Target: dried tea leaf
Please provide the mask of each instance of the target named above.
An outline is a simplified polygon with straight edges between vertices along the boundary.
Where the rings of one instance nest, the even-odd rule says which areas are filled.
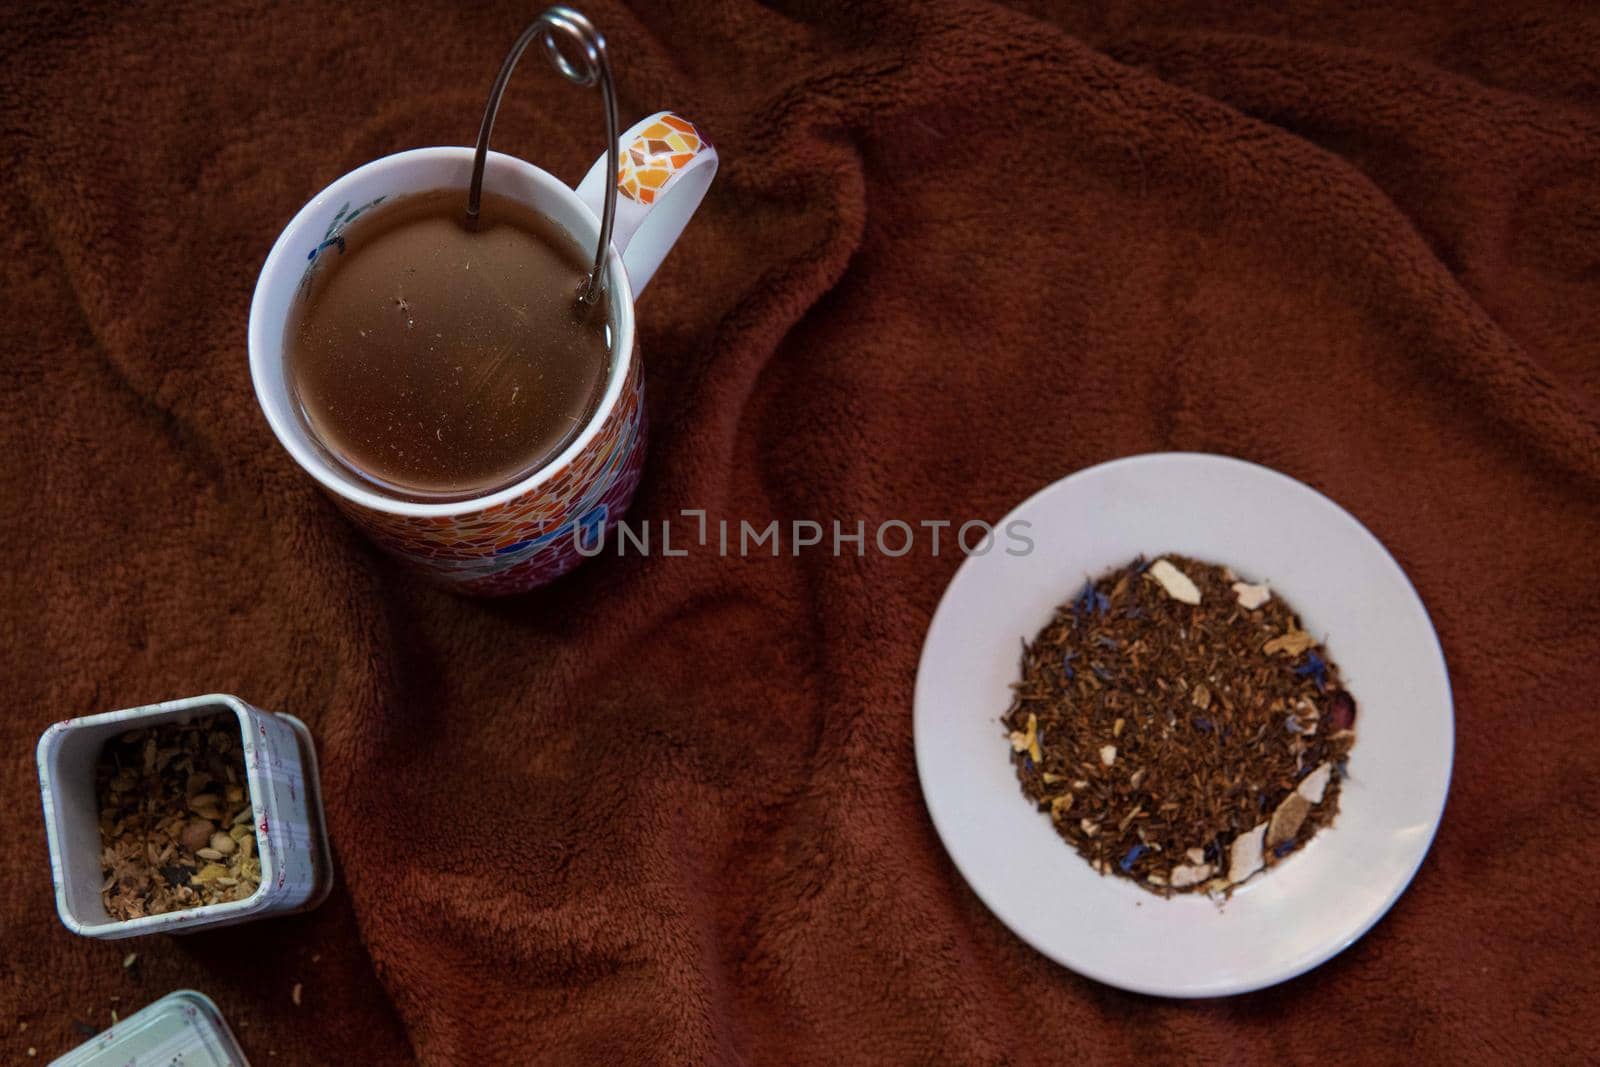
[[[201,868],[199,872],[190,879],[190,885],[196,885],[203,884],[228,875],[227,868],[218,863],[210,862]]]
[[[1283,810],[1270,854],[1265,841],[1275,814],[1319,766],[1347,759],[1354,734],[1329,731],[1330,708],[1342,703],[1340,670],[1302,627],[1292,607],[1274,592],[1255,608],[1242,610],[1235,584],[1250,585],[1222,568],[1179,556],[1158,558],[1195,585],[1201,601],[1178,611],[1176,599],[1141,560],[1085,584],[1023,650],[1021,671],[1004,721],[1016,754],[1011,757],[1024,792],[1094,869],[1129,878],[1159,895],[1225,889],[1234,884],[1222,873],[1234,865],[1240,881],[1299,846],[1335,817],[1337,804],[1311,805],[1290,839],[1281,841],[1296,805]],[[1304,787],[1309,791],[1327,783],[1320,774]]]
[[[1263,649],[1268,655],[1282,653],[1296,658],[1314,645],[1314,638],[1306,631],[1294,629],[1268,641],[1263,645]]]
[[[1021,753],[1027,753],[1036,767],[1042,760],[1037,741],[1037,715],[1029,713],[1026,731],[1022,732],[1012,732],[1011,741],[1014,751]]]
[[[219,831],[215,820],[222,815],[220,799],[209,783],[244,772],[241,745],[225,738],[238,735],[237,722],[230,716],[213,716],[186,723],[167,723],[109,741],[102,750],[95,771],[101,818],[103,902],[112,919],[125,920],[249,896],[259,885],[259,863],[252,859],[250,872],[234,872],[216,861],[255,849],[254,827],[239,825],[237,834]],[[247,802],[240,811],[246,824],[254,818]]]

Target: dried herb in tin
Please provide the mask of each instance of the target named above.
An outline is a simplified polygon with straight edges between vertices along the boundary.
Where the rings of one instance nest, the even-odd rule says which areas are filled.
[[[240,735],[235,719],[218,714],[186,723],[173,723],[133,730],[105,744],[96,769],[104,879],[100,892],[108,914],[118,921],[209,904],[244,899],[257,891],[261,871]]]
[[[1303,628],[1292,608],[1266,586],[1245,582],[1226,568],[1171,554],[1147,564],[1142,558],[1084,585],[1025,649],[1011,707],[1003,717],[1022,789],[1070,844],[1099,872],[1128,878],[1161,895],[1198,890],[1222,893],[1296,851],[1336,816],[1343,768],[1353,743],[1356,706],[1327,650]]]

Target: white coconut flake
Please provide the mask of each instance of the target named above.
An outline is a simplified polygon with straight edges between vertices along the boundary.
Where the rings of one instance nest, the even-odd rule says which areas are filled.
[[[1102,747],[1099,752],[1100,759],[1102,764],[1108,767],[1114,765],[1117,753],[1117,747],[1109,744]]]
[[[1163,588],[1170,597],[1184,603],[1198,605],[1201,601],[1201,594],[1198,588],[1190,578],[1164,558],[1152,564],[1148,572]]]
[[[1243,582],[1234,582],[1231,587],[1236,594],[1239,605],[1247,610],[1255,610],[1259,608],[1269,600],[1271,596],[1270,589],[1264,584],[1257,585]]]
[[[1203,883],[1211,876],[1213,869],[1211,865],[1202,863],[1197,865],[1188,864],[1176,866],[1169,873],[1169,885],[1174,888],[1184,888]]]
[[[1267,822],[1262,822],[1251,830],[1235,839],[1230,850],[1230,863],[1227,877],[1229,881],[1236,884],[1242,882],[1261,869],[1264,864],[1264,840],[1268,826]]]
[[[1326,787],[1331,777],[1332,766],[1330,762],[1324,762],[1304,778],[1297,788],[1297,793],[1313,805],[1320,803],[1324,795]]]

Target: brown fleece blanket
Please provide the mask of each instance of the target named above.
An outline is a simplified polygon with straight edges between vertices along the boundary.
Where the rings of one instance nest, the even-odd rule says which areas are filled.
[[[12,6],[0,42],[3,514],[0,1060],[46,1059],[173,987],[216,997],[255,1063],[1037,1063],[1121,1060],[1498,1062],[1595,1057],[1600,639],[1600,18],[1504,3],[1440,12],[1277,4],[685,3],[628,8],[596,0],[583,5],[609,36],[627,122],[667,105],[698,121],[724,154],[712,197],[639,306],[653,442],[634,515],[658,522],[693,507],[727,519],[996,519],[1032,491],[1086,464],[1145,450],[1201,449],[1252,458],[1310,482],[1349,508],[1395,551],[1432,611],[1453,673],[1459,731],[1452,799],[1430,857],[1390,915],[1350,950],[1306,976],[1260,994],[1194,1005],[1121,994],[1049,963],[1002,928],[957,876],[925,816],[912,760],[910,696],[925,623],[959,560],[955,555],[609,558],[523,599],[463,600],[410,577],[361,538],[277,446],[255,404],[246,364],[246,314],[257,271],[278,230],[313,192],[355,165],[402,147],[470,141],[493,69],[537,4]],[[55,920],[32,757],[36,735],[54,719],[218,689],[304,717],[319,738],[340,886],[319,912],[217,932],[113,944],[74,938]],[[574,181],[600,149],[595,99],[529,61],[510,88],[496,143]]]

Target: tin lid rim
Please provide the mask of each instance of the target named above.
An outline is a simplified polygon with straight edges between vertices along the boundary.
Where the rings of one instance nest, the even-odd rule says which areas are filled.
[[[150,1021],[145,1017],[155,1017],[175,1007],[190,1005],[196,1009],[196,1014],[223,1052],[241,1067],[249,1067],[248,1060],[234,1033],[214,1000],[201,991],[189,988],[179,988],[153,1001],[109,1029],[128,1028],[132,1024]],[[115,1050],[120,1041],[114,1038],[103,1049],[92,1048],[104,1035],[104,1030],[50,1062],[49,1067],[79,1067],[96,1057]]]

